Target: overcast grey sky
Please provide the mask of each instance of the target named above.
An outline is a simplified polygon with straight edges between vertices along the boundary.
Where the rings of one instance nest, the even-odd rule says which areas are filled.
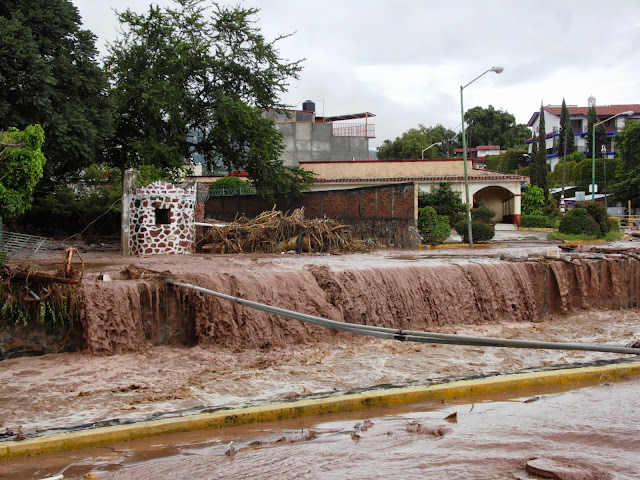
[[[563,96],[570,105],[586,106],[588,97],[593,94],[599,105],[640,103],[638,84],[640,75],[640,0],[541,0],[532,3],[513,0],[384,1],[376,0],[245,0],[242,5],[258,7],[257,23],[268,40],[289,33],[296,33],[278,44],[281,56],[289,60],[305,58],[304,69],[282,100],[298,108],[307,99],[315,101],[318,114],[333,115],[368,111],[375,114],[376,138],[369,143],[373,149],[387,139],[392,140],[410,128],[440,124],[458,131],[460,123],[460,87],[494,65],[504,66],[503,74],[489,73],[464,90],[465,109],[490,105],[514,114],[518,123],[526,123],[541,104],[561,104]],[[141,13],[148,8],[149,0],[72,0],[79,10],[85,27],[97,34],[99,51],[106,53],[106,43],[117,38],[118,23],[113,9],[120,11],[130,8]],[[171,0],[152,2],[164,6],[172,4]]]

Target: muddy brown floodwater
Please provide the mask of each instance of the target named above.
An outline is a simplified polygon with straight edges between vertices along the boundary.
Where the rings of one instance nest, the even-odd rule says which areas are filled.
[[[559,364],[572,364],[621,358],[614,354],[586,352],[419,344],[344,335],[331,342],[274,347],[268,349],[215,346],[177,347],[148,347],[146,351],[108,356],[74,353],[17,358],[3,361],[0,370],[1,397],[0,406],[0,428],[16,428],[20,424],[26,434],[42,430],[68,427],[112,419],[123,421],[141,420],[152,414],[209,407],[235,407],[301,397],[311,394],[329,394],[356,388],[368,388],[383,384],[410,384],[451,377],[516,371],[521,369]],[[542,322],[517,322],[482,325],[456,325],[439,331],[464,334],[555,341],[624,344],[634,337],[640,337],[640,312],[636,310],[590,312],[549,318]]]
[[[608,383],[604,382],[569,391],[558,388],[521,391],[515,398],[504,395],[471,398],[446,403],[413,405],[409,407],[378,409],[350,414],[335,415],[185,434],[178,434],[31,459],[23,459],[0,464],[0,478],[37,478],[62,473],[66,479],[82,479],[89,472],[104,480],[171,479],[179,478],[218,479],[274,478],[285,479],[401,478],[406,479],[540,479],[526,465],[541,467],[558,476],[545,477],[572,480],[638,479],[638,457],[640,438],[637,427],[640,420],[640,377]],[[235,443],[235,456],[224,455],[230,441]]]
[[[501,253],[540,256],[555,245],[508,246],[474,250],[383,252],[342,256],[230,255],[122,257],[118,255],[86,254],[83,284],[85,351],[10,359],[0,362],[0,430],[21,428],[28,437],[75,427],[145,420],[166,413],[186,414],[215,407],[238,407],[386,385],[417,385],[445,379],[617,359],[617,355],[603,353],[418,344],[366,338],[304,325],[191,292],[175,291],[179,309],[171,316],[159,306],[164,286],[152,278],[129,279],[123,272],[128,265],[157,272],[168,271],[179,280],[253,300],[341,321],[436,332],[549,341],[626,344],[640,336],[640,313],[637,304],[640,281],[640,263],[633,256],[568,257],[561,261],[500,262]],[[339,426],[320,424],[312,427],[323,432],[315,441],[248,451],[239,457],[210,460],[217,470],[208,474],[204,466],[185,467],[189,475],[158,474],[158,478],[324,477],[339,478],[358,475],[349,465],[358,465],[363,478],[385,478],[410,469],[415,478],[510,478],[530,455],[551,455],[554,441],[570,440],[591,445],[614,413],[619,417],[615,430],[640,452],[633,430],[624,430],[627,421],[637,425],[638,403],[610,398],[611,416],[596,417],[597,431],[586,420],[570,425],[577,406],[566,409],[558,401],[574,394],[564,394],[527,405],[528,412],[535,412],[539,405],[556,405],[558,412],[549,422],[560,425],[555,431],[535,430],[534,439],[520,439],[515,423],[522,414],[509,410],[502,416],[514,419],[504,436],[491,427],[496,409],[475,407],[468,416],[484,429],[480,435],[462,440],[455,435],[410,435],[405,426],[413,413],[380,417],[359,441],[344,433],[353,427],[352,418]],[[194,346],[155,345],[150,341],[175,318],[191,327]],[[180,455],[199,456],[208,449],[218,452],[226,440],[216,433],[209,434],[219,440]],[[153,478],[132,466],[116,478]],[[424,413],[426,425],[439,424],[443,412]],[[60,260],[44,260],[31,266],[54,271]],[[510,452],[508,438],[532,448]],[[508,475],[481,475],[491,465]],[[450,462],[458,457],[467,477]],[[454,457],[448,456],[446,445],[458,446]],[[104,283],[97,278],[106,272],[114,281]],[[259,468],[283,469],[263,476]],[[43,457],[31,460],[36,467],[48,461]],[[160,461],[143,464],[151,472]],[[389,436],[401,441],[393,445],[385,443]],[[184,459],[173,459],[178,472]],[[500,444],[505,447],[504,460],[498,454]],[[555,456],[571,458],[568,449]],[[317,457],[304,449],[313,444]],[[463,433],[456,425],[444,427]],[[99,450],[109,458],[109,448]],[[270,433],[262,441],[274,441]]]

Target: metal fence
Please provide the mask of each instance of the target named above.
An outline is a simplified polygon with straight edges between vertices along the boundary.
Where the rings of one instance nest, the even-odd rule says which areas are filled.
[[[206,202],[209,198],[213,197],[228,196],[251,195],[257,194],[255,188],[249,187],[242,187],[240,188],[236,188],[213,190],[198,190],[197,195],[197,199],[198,203],[202,203]]]
[[[8,260],[27,260],[34,257],[39,253],[44,253],[51,247],[51,240],[45,237],[36,236],[12,232],[3,231],[0,243],[0,254],[5,254]]]

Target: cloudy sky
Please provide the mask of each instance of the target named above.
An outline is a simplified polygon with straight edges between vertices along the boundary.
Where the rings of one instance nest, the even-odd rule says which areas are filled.
[[[508,0],[389,1],[373,0],[244,0],[242,5],[258,7],[257,23],[268,40],[289,32],[295,34],[279,43],[280,56],[289,60],[306,59],[300,79],[293,82],[283,101],[298,108],[307,99],[315,101],[318,114],[333,115],[368,111],[375,114],[376,138],[369,143],[373,149],[387,139],[393,140],[410,128],[440,124],[458,131],[460,124],[460,87],[494,65],[505,67],[502,74],[489,73],[464,90],[465,109],[490,105],[514,114],[518,123],[526,123],[541,104],[561,104],[563,96],[570,105],[586,106],[588,96],[595,95],[598,105],[640,103],[638,84],[640,69],[640,0],[562,0],[527,2]],[[146,0],[71,0],[79,9],[85,27],[97,34],[99,51],[106,54],[106,44],[118,36],[118,24],[114,10],[146,11],[150,2]],[[161,6],[171,5],[171,0],[158,0]]]

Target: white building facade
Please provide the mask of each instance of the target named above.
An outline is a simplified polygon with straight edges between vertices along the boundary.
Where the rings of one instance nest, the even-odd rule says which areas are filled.
[[[567,105],[574,134],[574,145],[576,150],[586,154],[590,151],[589,144],[592,140],[587,138],[588,126],[588,113],[591,106],[595,106],[599,122],[605,121],[604,125],[607,133],[607,138],[605,146],[607,158],[613,158],[616,154],[615,136],[624,126],[628,119],[640,120],[640,104],[612,105],[597,106],[595,97],[590,96],[586,107],[580,107],[572,105]],[[543,108],[545,128],[547,158],[552,170],[562,158],[564,152],[558,152],[560,132],[560,124],[561,106],[549,105]],[[527,125],[535,136],[539,136],[540,114],[539,110],[533,114]],[[527,140],[528,148],[530,154],[532,149],[532,140]],[[620,115],[624,112],[633,112],[633,115]],[[613,117],[618,116],[607,121],[607,118]]]

